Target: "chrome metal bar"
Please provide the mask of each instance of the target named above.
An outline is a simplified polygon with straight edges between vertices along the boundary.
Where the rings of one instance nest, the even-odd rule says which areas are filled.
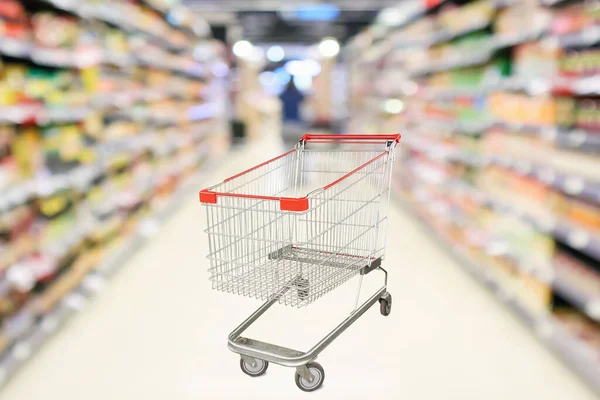
[[[229,335],[228,348],[234,352],[246,356],[268,361],[277,364],[288,367],[300,367],[315,359],[320,353],[382,297],[387,293],[387,289],[384,285],[370,298],[351,314],[326,336],[307,352],[301,352],[239,336],[254,322],[272,306],[277,300],[274,298],[266,302],[256,311]]]

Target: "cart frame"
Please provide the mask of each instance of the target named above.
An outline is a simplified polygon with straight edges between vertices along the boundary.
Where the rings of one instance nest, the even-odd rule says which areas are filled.
[[[240,355],[240,366],[246,374],[255,377],[265,373],[270,362],[287,367],[296,368],[296,383],[302,391],[314,391],[322,385],[325,376],[322,367],[313,360],[342,333],[376,303],[380,302],[380,313],[386,317],[391,311],[392,297],[388,290],[388,272],[381,267],[382,257],[374,258],[370,256],[364,258],[357,258],[364,261],[363,268],[355,268],[358,261],[354,261],[354,269],[360,272],[360,280],[355,309],[338,325],[309,350],[304,352],[241,336],[245,331],[276,303],[286,296],[286,292],[297,289],[300,275],[293,278],[275,292],[251,315],[229,334],[228,347],[231,351]],[[400,134],[386,135],[318,135],[306,134],[299,142],[296,149],[240,173],[223,181],[226,183],[295,152],[303,149],[307,141],[323,143],[385,144],[385,151],[320,189],[314,190],[304,197],[280,197],[213,191],[219,184],[200,191],[200,202],[215,206],[218,197],[229,197],[279,201],[280,211],[301,213],[309,210],[309,199],[313,193],[325,190],[360,172],[378,159],[387,154],[393,164],[393,153],[400,138]],[[363,276],[375,270],[384,272],[384,285],[358,307],[358,302]],[[282,248],[268,255],[270,260],[276,259],[290,249]],[[389,207],[389,187],[391,183],[391,166],[390,164],[387,201]]]

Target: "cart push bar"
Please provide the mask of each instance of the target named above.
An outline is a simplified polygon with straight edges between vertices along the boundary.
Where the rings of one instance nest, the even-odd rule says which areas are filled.
[[[230,193],[213,191],[208,188],[200,191],[199,196],[200,203],[211,204],[217,204],[217,197],[233,197],[254,199],[279,201],[281,211],[294,211],[298,212],[307,211],[309,208],[308,196],[294,198],[290,197],[284,197],[266,196],[237,193]],[[357,134],[342,134],[338,135],[326,134],[306,134],[299,140],[299,146],[307,142],[324,143],[353,143],[370,144],[387,143],[388,147],[393,143],[399,143],[401,136],[400,134],[383,134],[379,135]],[[223,182],[228,182],[255,170],[289,155],[298,150],[294,149],[237,174],[225,179]],[[387,154],[383,153],[377,157],[365,163],[333,182],[323,187],[323,191],[329,189],[355,173],[366,167]]]
[[[262,272],[251,276],[268,276],[266,269],[270,264],[275,270],[274,275],[278,285],[264,297],[265,302],[228,336],[228,349],[240,355],[240,366],[243,372],[252,377],[264,375],[270,363],[295,368],[295,384],[303,391],[311,392],[320,388],[325,380],[324,370],[315,360],[319,354],[371,307],[379,301],[381,314],[387,316],[391,313],[392,297],[388,290],[388,272],[382,268],[383,249],[377,250],[374,243],[368,242],[362,249],[360,254],[353,254],[348,245],[337,248],[315,246],[312,250],[282,241],[280,250],[269,250],[264,260],[257,259],[257,266]],[[200,191],[200,202],[208,206],[206,212],[213,212],[211,222],[224,230],[218,219],[226,215],[241,216],[246,212],[256,214],[268,209],[272,224],[278,221],[269,208],[249,207],[244,199],[278,201],[280,211],[289,211],[291,217],[302,217],[303,212],[311,213],[309,199],[313,193],[319,192],[330,196],[328,201],[334,202],[339,193],[352,196],[350,189],[361,190],[357,185],[365,177],[378,171],[380,188],[373,200],[364,200],[360,197],[339,200],[356,206],[356,210],[350,215],[340,214],[338,224],[352,226],[347,233],[358,237],[347,239],[354,249],[364,233],[373,233],[377,243],[381,219],[379,203],[386,201],[389,207],[389,190],[395,145],[400,142],[400,134],[380,135],[344,135],[306,134],[300,140],[295,149],[226,179],[221,183]],[[288,296],[306,304],[311,286],[304,284],[319,284],[317,268],[340,269],[342,276],[350,276],[349,269],[361,275],[354,310],[338,325],[309,350],[304,352],[242,336],[245,331],[276,303]],[[270,180],[268,172],[258,177],[252,175],[244,176],[255,171],[259,175],[269,163],[284,161],[296,152],[302,153],[307,142],[320,143],[368,144],[385,144],[385,150],[381,152],[358,148],[357,152],[363,152],[364,158],[349,167],[351,170],[332,182],[299,198],[269,196],[258,193],[233,193],[239,186],[233,181],[239,178],[255,184],[259,178]],[[241,263],[242,268],[237,268],[229,252],[222,258],[216,257],[223,242],[233,244],[226,250],[243,248],[242,241],[246,238],[254,243],[260,240],[254,224],[246,224],[233,229],[238,229],[236,234],[206,231],[220,237],[211,242],[212,260],[216,261],[212,278],[229,292],[248,290],[252,284],[260,288],[269,286],[270,282],[244,281],[246,272],[253,266]],[[384,284],[363,303],[358,305],[363,276],[375,270],[384,272]],[[360,223],[346,220],[357,215],[369,205],[377,211],[376,219]],[[314,269],[311,275],[303,276],[302,269],[293,269],[281,285],[280,277],[286,276],[284,270],[302,264]],[[347,185],[338,192],[327,190],[346,180]],[[236,213],[217,213],[220,206],[233,208]],[[272,245],[280,243],[270,235],[264,242]],[[245,236],[238,230],[244,227],[252,227]],[[330,153],[318,149],[324,158],[331,157]],[[221,196],[229,200],[220,205],[218,200]],[[260,191],[260,185],[255,185],[253,190]],[[367,230],[362,233],[356,233],[361,228]],[[213,190],[223,186],[223,191]],[[364,170],[370,164],[374,168]],[[296,168],[302,167],[294,161]],[[329,209],[335,211],[337,207],[333,206]],[[309,282],[307,278],[318,281]],[[289,170],[296,173],[300,170]]]

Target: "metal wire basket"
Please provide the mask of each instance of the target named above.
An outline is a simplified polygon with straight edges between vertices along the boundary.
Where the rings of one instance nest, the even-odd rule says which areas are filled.
[[[398,135],[305,135],[295,149],[229,178],[221,183],[200,192],[200,200],[207,206],[210,268],[210,277],[214,289],[265,300],[275,297],[282,304],[299,307],[309,304],[353,277],[375,260],[384,258],[386,229],[392,168]]]

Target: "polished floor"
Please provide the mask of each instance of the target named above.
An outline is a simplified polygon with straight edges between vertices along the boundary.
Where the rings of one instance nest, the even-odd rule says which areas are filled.
[[[189,201],[168,222],[148,246],[128,263],[103,292],[50,341],[12,380],[0,394],[2,400],[114,400],[307,399],[359,399],[504,400],[508,399],[583,400],[595,398],[585,385],[557,359],[493,297],[471,278],[430,239],[425,231],[399,209],[392,211],[386,265],[390,272],[390,290],[394,297],[392,314],[385,319],[374,306],[318,358],[326,373],[325,385],[319,391],[309,394],[300,392],[294,383],[293,370],[271,365],[266,375],[253,379],[241,373],[238,357],[227,349],[226,338],[230,331],[259,305],[257,301],[212,291],[207,278],[205,215],[195,193],[190,193]],[[248,332],[249,336],[299,349],[307,349],[352,310],[357,281],[352,281],[310,306],[299,310],[281,306],[275,307]],[[214,183],[233,172],[252,165],[278,150],[271,144],[260,143],[243,148],[231,155],[206,183]],[[361,292],[364,299],[381,284],[381,275],[369,274]]]

